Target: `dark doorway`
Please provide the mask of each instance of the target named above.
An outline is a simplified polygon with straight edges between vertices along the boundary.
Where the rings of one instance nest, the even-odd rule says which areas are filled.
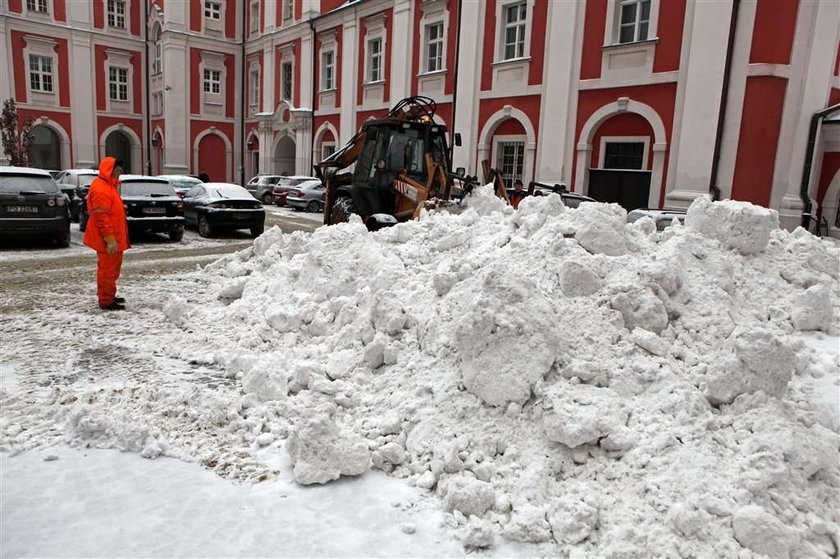
[[[48,170],[62,170],[61,151],[60,140],[58,135],[51,127],[40,124],[32,127],[32,133],[34,137],[31,152],[30,165],[33,167]]]
[[[649,171],[590,169],[588,195],[597,200],[603,202],[618,203],[628,211],[639,208],[644,208],[648,206],[651,172]]]
[[[105,155],[110,156],[123,161],[123,172],[127,174],[132,173],[131,150],[131,144],[129,139],[123,132],[117,131],[113,131],[107,136],[105,144]]]

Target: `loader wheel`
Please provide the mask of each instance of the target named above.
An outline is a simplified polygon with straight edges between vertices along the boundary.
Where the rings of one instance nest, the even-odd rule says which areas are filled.
[[[331,223],[335,224],[349,221],[350,216],[357,213],[355,205],[353,201],[350,197],[345,196],[337,199],[332,209],[331,216]]]

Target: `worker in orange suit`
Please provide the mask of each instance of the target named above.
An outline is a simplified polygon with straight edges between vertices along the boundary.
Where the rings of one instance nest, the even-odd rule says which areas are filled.
[[[86,200],[89,218],[84,237],[84,243],[97,252],[97,290],[99,306],[105,310],[125,310],[123,298],[116,296],[116,283],[120,275],[124,251],[129,247],[125,209],[119,190],[119,178],[122,172],[122,162],[112,157],[105,157],[100,164],[98,177],[91,183]]]

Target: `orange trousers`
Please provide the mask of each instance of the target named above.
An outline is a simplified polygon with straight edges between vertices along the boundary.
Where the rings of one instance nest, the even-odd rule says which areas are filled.
[[[123,258],[123,252],[119,251],[114,254],[110,255],[105,252],[97,252],[97,293],[100,306],[106,306],[112,303],[116,296],[116,283],[120,275]]]

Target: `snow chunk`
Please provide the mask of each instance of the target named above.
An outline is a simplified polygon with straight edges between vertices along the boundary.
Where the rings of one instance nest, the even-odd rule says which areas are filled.
[[[550,407],[543,420],[543,427],[549,440],[574,448],[584,444],[592,444],[623,427],[627,413],[624,409],[622,398],[612,390],[588,385],[569,385],[552,387],[546,397],[547,403]]]
[[[494,533],[491,524],[487,521],[476,516],[471,516],[464,530],[463,537],[464,544],[470,547],[481,548],[492,547],[494,540]]]
[[[800,331],[813,330],[820,330],[827,331],[831,326],[833,319],[833,311],[830,290],[823,284],[812,286],[794,297],[791,319],[795,328]]]
[[[290,436],[288,444],[288,450],[292,461],[295,480],[302,485],[321,484],[337,479],[342,475],[349,476],[359,475],[368,470],[370,459],[370,453],[367,445],[362,438],[340,430],[338,426],[326,415],[315,415],[303,420]]]
[[[601,279],[587,266],[579,261],[571,260],[566,260],[561,266],[560,277],[563,293],[568,297],[575,297],[592,295],[598,291],[602,285]]]
[[[441,486],[444,497],[444,505],[447,511],[458,511],[465,515],[481,515],[495,504],[495,495],[492,485],[486,482],[459,476],[448,477]]]
[[[587,491],[567,493],[554,501],[548,514],[548,521],[551,526],[553,536],[556,542],[562,544],[576,544],[588,538],[596,526],[598,519],[598,510],[596,502],[589,489]]]
[[[546,511],[542,508],[526,503],[515,508],[511,516],[510,522],[505,526],[504,533],[506,537],[514,541],[538,543],[548,541],[551,537],[551,528],[546,518]]]
[[[768,244],[771,231],[779,228],[779,219],[777,211],[757,206],[747,202],[728,200],[713,202],[706,196],[697,197],[687,211],[686,226],[719,241],[729,248],[734,249],[745,255],[763,251]]]
[[[243,392],[254,395],[260,401],[266,401],[279,400],[285,398],[287,394],[287,379],[283,360],[274,354],[259,359],[243,374],[242,383]]]
[[[611,299],[610,304],[612,308],[620,312],[624,320],[625,326],[629,331],[638,327],[649,331],[658,334],[667,327],[669,320],[667,310],[661,298],[656,295],[651,288],[646,287],[642,288],[632,288],[614,295]]]
[[[616,204],[605,204],[589,202],[583,202],[577,210],[587,219],[584,223],[575,233],[575,238],[582,247],[592,254],[605,254],[611,256],[618,256],[626,253],[626,211],[620,206]]]
[[[755,504],[738,509],[733,515],[732,524],[736,538],[740,544],[757,553],[768,556],[772,559],[788,559],[791,551],[798,543],[798,533],[788,527],[777,518]]]

